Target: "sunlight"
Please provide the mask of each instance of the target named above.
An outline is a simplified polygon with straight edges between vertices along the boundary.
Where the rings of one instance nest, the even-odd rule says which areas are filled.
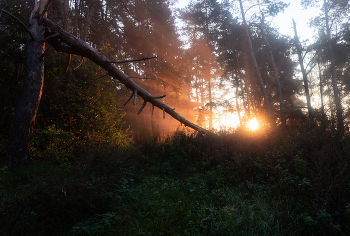
[[[213,127],[217,130],[228,130],[233,128],[237,128],[240,124],[239,119],[237,114],[228,113],[226,114],[216,114],[214,118],[214,120]]]
[[[255,119],[257,118],[252,118],[252,119],[248,121],[247,126],[247,127],[250,131],[254,131],[258,129],[259,128],[259,124],[257,120]]]

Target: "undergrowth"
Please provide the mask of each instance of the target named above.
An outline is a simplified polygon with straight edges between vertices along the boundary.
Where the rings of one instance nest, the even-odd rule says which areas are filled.
[[[10,172],[5,166],[0,169],[0,235],[141,235],[350,235],[350,184],[349,157],[350,141],[349,137],[338,139],[331,133],[315,130],[296,133],[257,134],[238,131],[232,134],[223,132],[216,135],[204,136],[179,132],[163,141],[122,150],[117,147],[98,147],[78,153],[64,147],[75,138],[66,133],[58,134],[59,145],[48,144],[44,147],[37,143],[34,147],[35,158],[27,167]]]

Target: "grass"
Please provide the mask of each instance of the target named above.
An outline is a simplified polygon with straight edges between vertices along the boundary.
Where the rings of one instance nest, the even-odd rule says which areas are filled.
[[[348,166],[350,142],[346,137],[340,141],[327,134],[304,134],[292,135],[280,134],[255,136],[251,133],[237,132],[233,134],[225,133],[204,137],[180,132],[162,142],[154,143],[122,150],[110,147],[97,148],[75,156],[67,155],[67,158],[51,158],[31,163],[28,167],[11,172],[4,167],[0,168],[0,230],[4,236],[13,235],[188,235],[348,235],[350,231],[350,174]]]

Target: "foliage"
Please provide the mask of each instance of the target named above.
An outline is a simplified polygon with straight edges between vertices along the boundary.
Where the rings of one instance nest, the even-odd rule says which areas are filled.
[[[47,158],[30,164],[29,167],[10,172],[3,167],[0,171],[0,198],[3,199],[0,206],[0,228],[4,235],[157,235],[308,235],[312,234],[345,235],[350,232],[349,217],[349,173],[348,156],[350,144],[349,139],[339,139],[331,133],[321,133],[317,130],[308,130],[304,127],[299,134],[292,132],[282,138],[276,129],[273,134],[253,134],[253,132],[220,133],[211,137],[179,132],[161,142],[150,142],[146,145],[122,151],[114,147],[103,147],[80,154],[77,158],[65,161],[51,161]],[[50,142],[64,149],[63,137],[69,134],[50,126],[36,137],[49,137]],[[47,227],[42,227],[43,221]],[[337,157],[337,164],[333,161]]]
[[[33,135],[31,142],[30,151],[31,161],[41,161],[46,159],[51,160],[59,158],[67,158],[71,157],[74,150],[74,144],[77,140],[76,136],[72,133],[55,128],[55,124],[40,131],[36,130]]]

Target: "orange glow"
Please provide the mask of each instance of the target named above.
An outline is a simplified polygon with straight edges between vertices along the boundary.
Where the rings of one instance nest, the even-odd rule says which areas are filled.
[[[259,127],[259,122],[255,119],[257,118],[253,118],[249,120],[247,124],[247,126],[248,130],[253,131],[257,130]]]
[[[214,116],[214,118],[213,127],[217,130],[228,130],[233,128],[237,128],[239,125],[239,120],[237,114],[227,113],[229,114],[223,114]]]

